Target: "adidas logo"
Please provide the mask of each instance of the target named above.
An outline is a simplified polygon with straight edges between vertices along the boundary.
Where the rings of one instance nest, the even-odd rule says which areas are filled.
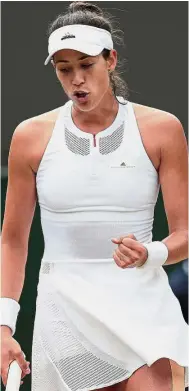
[[[62,40],[70,38],[76,38],[75,35],[68,33],[67,33],[60,39]]]
[[[137,166],[132,165],[128,165],[124,162],[123,162],[118,166],[110,166],[113,168],[133,168]]]

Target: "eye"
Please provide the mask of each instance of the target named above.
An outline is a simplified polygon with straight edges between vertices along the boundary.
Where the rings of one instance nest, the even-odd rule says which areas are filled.
[[[84,68],[88,68],[92,66],[93,66],[93,62],[92,64],[83,64],[81,65],[83,69]]]
[[[68,73],[70,70],[71,69],[64,68],[63,69],[59,69],[60,72],[64,73]]]

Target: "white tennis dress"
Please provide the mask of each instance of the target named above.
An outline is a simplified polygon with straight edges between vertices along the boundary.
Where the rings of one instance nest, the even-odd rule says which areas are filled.
[[[189,362],[187,348],[188,326],[183,317],[180,305],[171,288],[166,273],[162,267],[149,269],[131,268],[123,269],[117,266],[112,256],[117,246],[111,242],[111,238],[133,233],[140,242],[148,243],[152,241],[152,230],[155,206],[159,191],[158,174],[144,148],[131,102],[127,101],[125,105],[120,104],[117,116],[112,125],[99,133],[94,138],[92,134],[79,130],[73,122],[71,115],[72,101],[68,101],[60,110],[52,135],[41,161],[36,178],[37,189],[45,247],[40,269],[32,354],[32,391],[87,391],[112,385],[130,377],[135,370],[146,364],[150,367],[158,358],[166,357],[176,361],[179,365],[187,367]]]

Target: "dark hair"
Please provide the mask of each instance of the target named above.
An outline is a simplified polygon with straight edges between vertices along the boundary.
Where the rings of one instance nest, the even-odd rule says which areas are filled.
[[[113,28],[112,16],[106,13],[106,14],[96,5],[86,2],[74,1],[69,5],[67,13],[58,15],[56,19],[49,25],[48,32],[48,37],[54,31],[59,28],[64,26],[76,24],[82,24],[97,27],[106,30],[111,33],[113,41],[118,44],[123,43],[123,41],[119,34],[121,31]],[[127,84],[120,76],[120,72],[116,70],[110,73],[110,82],[115,98],[117,94],[127,100],[129,95],[129,90]],[[110,50],[104,49],[102,52],[103,57],[106,59],[110,56]],[[118,60],[118,68],[121,64]]]

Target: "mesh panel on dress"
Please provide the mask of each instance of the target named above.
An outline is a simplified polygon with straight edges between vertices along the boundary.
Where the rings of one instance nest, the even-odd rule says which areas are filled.
[[[51,289],[49,270],[49,266],[44,265],[43,272],[41,279],[43,287],[39,289],[35,322],[32,353],[32,391],[58,391],[62,390],[81,391],[105,387],[119,382],[129,377],[131,373],[120,366],[113,365],[111,361],[113,358],[102,352],[102,358],[96,354],[96,348],[90,344],[90,351],[85,344],[85,339],[74,334],[74,330],[66,316],[60,303],[61,298]]]
[[[82,137],[78,137],[71,132],[66,128],[65,129],[65,141],[67,146],[70,151],[76,154],[85,155],[91,154],[90,153],[90,140],[86,138]]]
[[[106,136],[99,139],[99,150],[101,154],[105,155],[114,151],[121,145],[123,139],[124,131],[124,122],[110,135]]]
[[[31,376],[32,384],[32,391],[69,391],[69,389],[66,385],[58,372],[56,367],[45,351],[42,346],[41,341],[39,336],[35,336],[33,341],[32,352],[32,378]]]
[[[102,155],[106,155],[113,152],[114,151],[120,146],[123,140],[124,130],[124,121],[112,134],[104,137],[99,138],[99,151]],[[65,139],[66,145],[70,151],[76,154],[85,155],[89,155],[90,153],[90,140],[84,137],[79,137],[74,134],[69,130],[65,127]]]

